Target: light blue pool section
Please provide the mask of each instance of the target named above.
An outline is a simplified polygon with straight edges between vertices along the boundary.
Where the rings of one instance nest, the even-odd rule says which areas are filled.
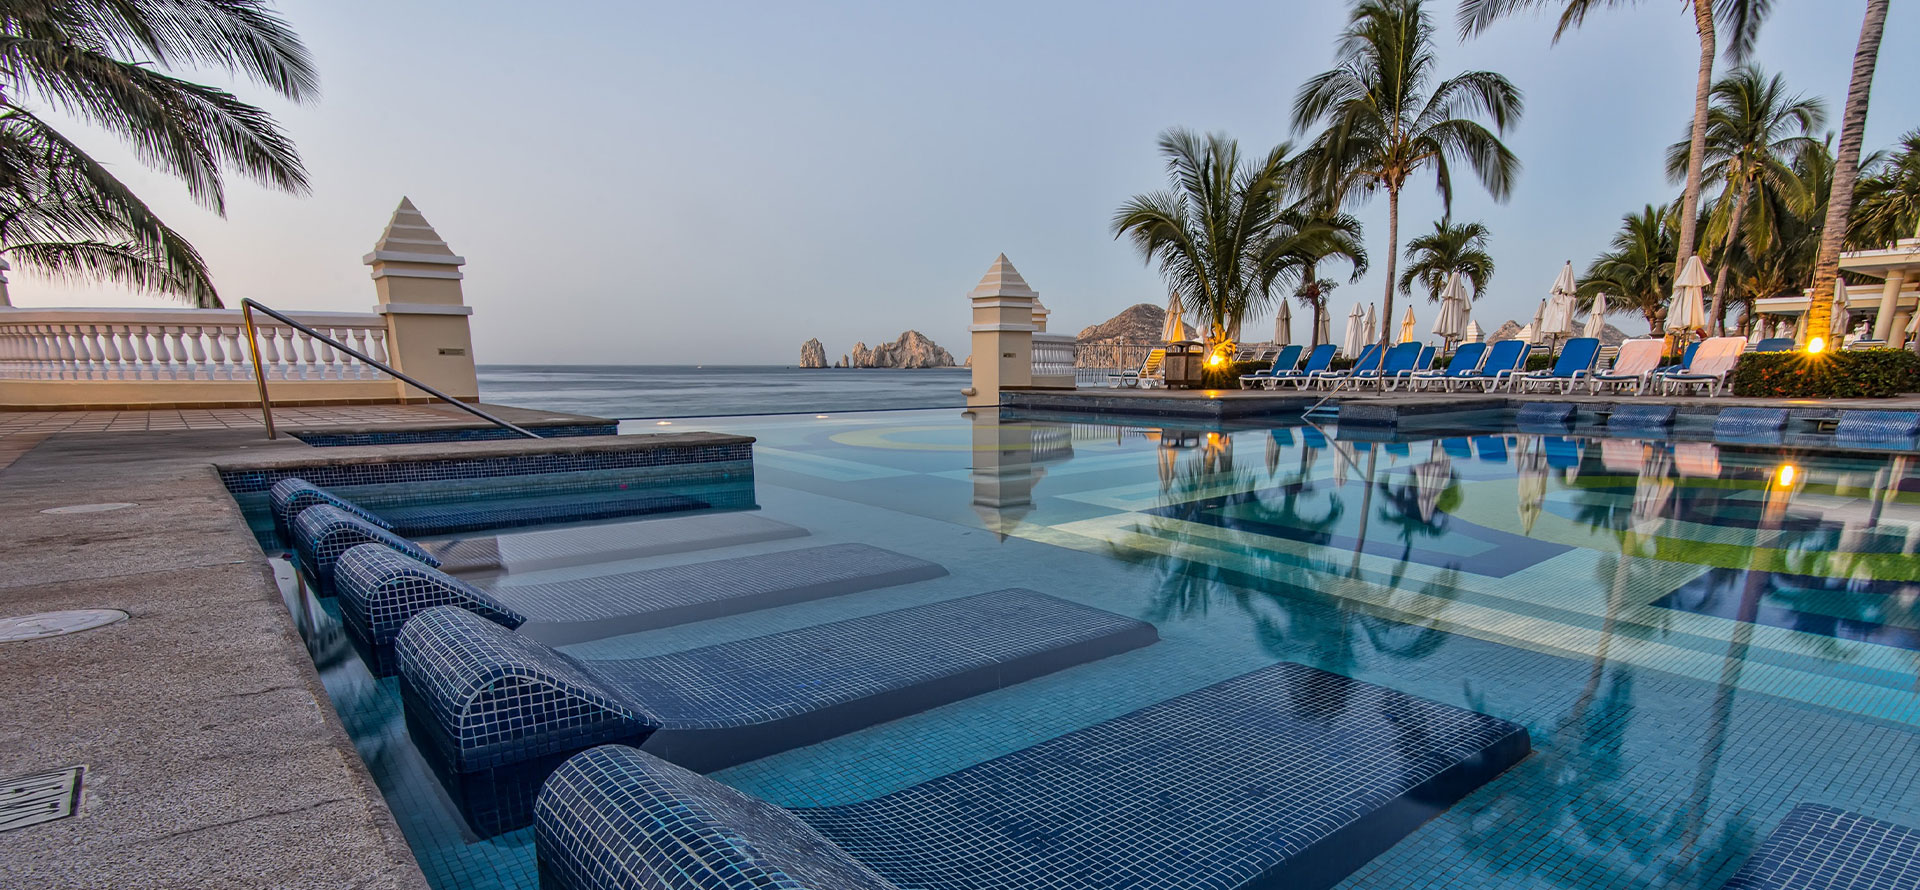
[[[1161,642],[713,774],[713,778],[781,807],[826,807],[870,801],[1282,661],[1302,664],[1526,726],[1535,753],[1355,872],[1341,887],[1719,888],[1797,805],[1815,803],[1901,825],[1920,825],[1920,653],[1904,643],[1920,630],[1920,477],[1906,454],[1788,452],[1776,447],[1569,436],[1478,430],[1386,442],[1351,441],[1315,428],[1183,429],[1155,421],[1111,424],[969,419],[956,410],[676,421],[674,427],[756,435],[755,497],[762,516],[808,530],[808,537],[562,567],[501,578],[494,584],[541,585],[807,546],[866,543],[947,567],[948,576],[566,646],[576,659],[645,658],[1019,586],[1155,624]],[[530,831],[473,841],[407,734],[394,681],[370,677],[323,602],[296,604],[332,695],[434,887],[535,887]]]

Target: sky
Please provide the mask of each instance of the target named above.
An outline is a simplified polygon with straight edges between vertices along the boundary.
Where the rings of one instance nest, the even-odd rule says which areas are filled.
[[[1053,310],[1051,329],[1072,332],[1139,302],[1165,304],[1166,286],[1108,223],[1128,196],[1166,186],[1156,135],[1173,126],[1234,136],[1251,155],[1291,139],[1291,105],[1301,82],[1330,67],[1347,6],[1334,0],[901,3],[577,2],[531,6],[489,0],[281,0],[277,5],[313,50],[324,82],[319,100],[295,106],[243,81],[233,89],[271,111],[298,143],[314,187],[298,197],[235,182],[224,220],[192,203],[179,183],[144,169],[109,136],[75,124],[70,130],[204,253],[230,306],[247,296],[282,309],[369,311],[375,294],[362,260],[405,195],[463,257],[477,361],[488,363],[793,364],[810,336],[835,357],[915,328],[965,358],[969,291],[1003,251]],[[1524,91],[1527,111],[1506,138],[1524,166],[1510,202],[1498,204],[1467,176],[1456,183],[1453,216],[1489,225],[1497,271],[1474,315],[1488,331],[1506,319],[1528,320],[1565,260],[1583,269],[1630,210],[1678,195],[1663,173],[1666,146],[1686,136],[1698,47],[1681,0],[1649,1],[1599,13],[1554,45],[1552,18],[1522,15],[1464,43],[1455,37],[1453,2],[1430,3],[1440,20],[1439,73],[1495,69]],[[1754,60],[1840,115],[1866,0],[1793,0],[1775,5]],[[1920,17],[1901,5],[1890,12],[1865,144],[1884,148],[1920,122],[1919,59],[1899,51],[1920,37]],[[54,285],[12,272],[16,306],[158,305],[160,301],[111,289]],[[1359,209],[1376,271],[1334,294],[1335,333],[1352,304],[1383,297],[1387,210],[1381,198]],[[1430,175],[1413,180],[1402,203],[1402,244],[1442,214]],[[1435,308],[1414,300],[1423,333]],[[1625,314],[1612,320],[1631,334],[1643,325]]]

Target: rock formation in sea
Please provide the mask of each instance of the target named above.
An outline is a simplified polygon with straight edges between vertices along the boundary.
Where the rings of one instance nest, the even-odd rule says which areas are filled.
[[[857,368],[867,368],[872,367],[871,361],[872,353],[863,341],[857,341],[852,350],[850,367]]]
[[[1109,320],[1083,329],[1078,333],[1078,340],[1081,344],[1111,342],[1157,342],[1161,337],[1165,323],[1165,308],[1143,303],[1130,306]]]
[[[849,355],[844,354],[833,367],[840,368],[851,368]]]
[[[854,357],[856,367],[914,369],[955,367],[956,362],[951,354],[918,331],[908,330],[891,343],[882,343],[865,352],[865,362],[860,361],[863,344],[857,345]]]
[[[806,341],[801,347],[800,368],[827,368],[826,354],[822,343],[817,338]]]

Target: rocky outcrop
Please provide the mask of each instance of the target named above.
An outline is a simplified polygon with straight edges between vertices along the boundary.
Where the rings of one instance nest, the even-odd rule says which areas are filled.
[[[1129,307],[1107,321],[1086,328],[1079,332],[1078,339],[1080,343],[1123,342],[1158,342],[1163,332],[1166,319],[1164,308],[1141,302]]]
[[[850,357],[844,354],[833,367],[840,368],[850,368]]]
[[[1487,342],[1492,342],[1516,337],[1524,326],[1518,322],[1509,320],[1505,322],[1490,335]],[[1599,339],[1603,346],[1617,346],[1629,338],[1622,330],[1610,324],[1606,324]],[[1584,336],[1585,319],[1575,321],[1573,336]]]
[[[857,344],[852,357],[855,367],[913,369],[954,367],[956,363],[951,354],[918,331],[908,330],[891,343],[882,343],[869,350],[863,344]]]
[[[1487,339],[1488,343],[1515,338],[1524,326],[1513,320],[1508,320],[1490,333]]]
[[[817,339],[810,339],[801,346],[800,368],[827,368],[826,354],[822,343]]]

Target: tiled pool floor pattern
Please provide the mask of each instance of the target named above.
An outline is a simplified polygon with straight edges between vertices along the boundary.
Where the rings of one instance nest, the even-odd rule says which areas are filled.
[[[1538,470],[1538,439],[1486,436],[1438,473],[1433,453],[1460,454],[1459,443],[1327,444],[1290,434],[1286,444],[1264,430],[1175,433],[1142,426],[970,424],[950,411],[858,417],[729,419],[700,426],[760,436],[756,492],[765,516],[811,529],[814,544],[861,540],[949,566],[952,577],[569,647],[577,657],[614,658],[669,652],[1018,585],[1156,623],[1160,644],[715,774],[719,779],[782,806],[821,806],[869,800],[1285,659],[1527,725],[1537,753],[1360,870],[1343,887],[1718,887],[1796,804],[1817,802],[1905,825],[1920,825],[1920,656],[1897,646],[1655,605],[1655,601],[1726,568],[1842,578],[1910,574],[1915,479],[1894,457],[1794,455],[1801,473],[1775,528],[1756,528],[1780,454],[1724,447],[1712,455],[1581,440],[1580,463]],[[467,845],[401,729],[391,684],[373,685],[342,644],[328,676],[333,693],[437,887],[528,887],[533,877],[526,832]],[[1473,571],[1482,538],[1454,537],[1467,524],[1552,545],[1501,576]],[[1920,624],[1913,601],[1841,588],[1816,605],[1893,628]],[[1212,498],[1254,492],[1231,507],[1291,528],[1281,537],[1191,516]],[[710,553],[536,572],[515,581],[535,584],[713,557]],[[1333,541],[1364,536],[1373,543],[1359,553]]]

